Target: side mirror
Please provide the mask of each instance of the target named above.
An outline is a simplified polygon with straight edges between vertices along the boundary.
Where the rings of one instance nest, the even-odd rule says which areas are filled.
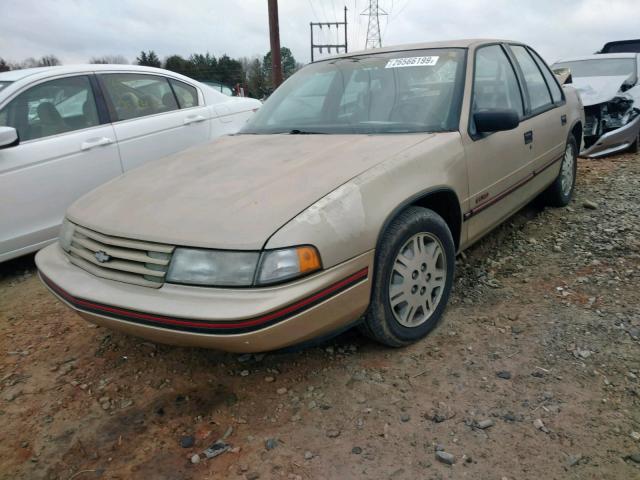
[[[494,110],[487,110],[478,112],[474,114],[474,119],[476,127],[476,131],[479,133],[486,133],[510,130],[515,129],[519,124],[519,118],[518,114],[515,110],[505,109],[498,109]]]
[[[0,149],[7,148],[14,146],[19,144],[19,136],[17,131],[15,128],[3,126],[0,126]]]

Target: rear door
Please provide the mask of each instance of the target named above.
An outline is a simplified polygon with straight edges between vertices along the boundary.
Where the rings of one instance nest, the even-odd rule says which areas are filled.
[[[113,128],[108,122],[106,111],[98,108],[94,94],[95,80],[90,74],[63,77],[41,82],[19,93],[0,108],[0,125],[17,128],[21,143],[16,146],[0,150],[0,261],[34,250],[55,238],[67,207],[80,196],[122,172]]]
[[[503,46],[498,43],[479,47],[475,52],[470,119],[467,134],[464,139],[468,170],[469,196],[469,207],[463,218],[468,224],[468,242],[473,242],[515,211],[521,203],[514,193],[531,175],[531,151],[525,134],[530,128],[524,118],[525,111],[522,93],[514,68]],[[509,109],[517,112],[522,121],[516,129],[485,134],[476,133],[473,113],[493,109]]]
[[[522,45],[509,45],[509,49],[512,53],[516,68],[526,94],[526,103],[528,131],[531,138],[532,162],[532,169],[535,175],[533,182],[541,188],[548,182],[550,177],[556,178],[552,171],[546,172],[544,176],[539,176],[545,169],[553,167],[553,171],[557,174],[561,163],[553,164],[563,155],[566,141],[570,127],[567,123],[567,115],[566,104],[561,90],[552,74],[541,59],[526,47]]]
[[[207,141],[210,134],[210,115],[197,88],[189,84],[160,75],[141,73],[102,73],[98,75],[106,98],[113,124],[123,165],[125,171],[143,164]]]

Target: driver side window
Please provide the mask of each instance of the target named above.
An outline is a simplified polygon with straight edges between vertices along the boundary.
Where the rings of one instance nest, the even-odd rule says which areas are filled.
[[[515,110],[521,119],[523,115],[523,102],[516,76],[512,66],[505,53],[500,45],[492,45],[477,49],[473,90],[472,113],[493,109],[508,109]]]
[[[100,125],[93,93],[88,77],[84,76],[75,76],[57,79],[39,84],[21,93],[6,106],[0,113],[0,126],[8,126],[16,129],[22,141],[33,140]]]

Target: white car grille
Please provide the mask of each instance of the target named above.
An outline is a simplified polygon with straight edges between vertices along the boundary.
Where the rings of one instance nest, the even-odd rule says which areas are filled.
[[[109,279],[148,287],[157,288],[163,285],[174,247],[172,246],[106,235],[75,225],[70,248],[67,254],[71,262],[77,266],[97,276]]]

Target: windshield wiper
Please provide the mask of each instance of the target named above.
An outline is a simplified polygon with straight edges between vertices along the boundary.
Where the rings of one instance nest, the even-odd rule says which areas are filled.
[[[302,135],[321,134],[326,134],[323,132],[309,131],[297,129],[293,129],[288,132],[288,133],[292,135]]]

